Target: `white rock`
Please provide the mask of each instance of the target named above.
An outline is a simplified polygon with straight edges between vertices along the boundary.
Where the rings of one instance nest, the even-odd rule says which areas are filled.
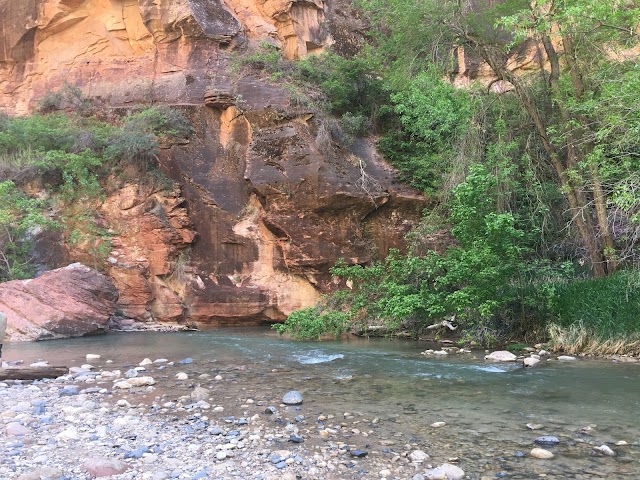
[[[161,358],[154,360],[153,364],[154,363],[167,363],[168,361],[168,359],[164,358]]]
[[[91,370],[95,367],[93,365],[87,364],[83,364],[81,367],[81,369],[86,370]]]
[[[533,448],[530,453],[530,454],[533,458],[542,459],[549,459],[554,458],[554,454],[552,452],[545,449],[539,448]]]
[[[615,456],[616,454],[611,448],[604,444],[599,447],[594,447],[594,450],[607,456]]]
[[[175,376],[177,380],[186,380],[190,377],[187,376],[189,375],[184,372],[180,372],[175,375]]]
[[[113,385],[113,389],[128,389],[132,388],[132,386],[127,379],[123,381],[119,381]]]
[[[86,356],[86,360],[96,360],[101,358],[101,356],[97,354],[87,354]]]
[[[149,365],[153,363],[151,359],[147,358],[146,358],[138,364],[141,366]]]
[[[628,442],[627,442],[623,440],[619,441],[617,441],[615,445],[618,446],[624,446],[628,445]]]
[[[461,480],[465,475],[464,471],[460,468],[454,465],[446,463],[434,469],[427,470],[425,474],[425,478],[429,480]]]
[[[529,357],[524,359],[523,363],[525,367],[532,367],[540,363],[540,360],[536,358],[532,357]]]
[[[210,393],[208,389],[198,386],[191,392],[190,396],[192,400],[197,401],[195,402],[202,401],[200,400],[205,401],[209,399],[210,395]]]
[[[557,360],[562,361],[572,361],[576,360],[576,357],[572,356],[562,355],[557,357]]]
[[[129,384],[135,387],[144,386],[154,385],[156,382],[154,378],[149,376],[140,376],[142,377],[137,377],[129,378],[127,381]]]
[[[220,375],[216,375],[214,378],[214,380],[219,381],[223,379],[224,378]]]
[[[227,457],[227,452],[225,451],[220,451],[216,453],[216,458],[219,460],[225,460]]]
[[[56,439],[60,441],[67,441],[78,440],[80,437],[78,431],[75,429],[66,429],[56,435]]]
[[[438,421],[440,422],[435,422],[430,425],[433,428],[440,428],[445,426],[446,424],[446,422],[442,421]]]
[[[546,356],[549,355],[549,352],[546,350],[543,349],[538,352],[538,355],[542,356]]]
[[[30,364],[30,367],[36,367],[34,368],[41,367],[45,367],[49,366],[49,365],[48,361],[40,361],[42,362],[37,362]]]
[[[391,471],[388,469],[384,469],[380,471],[379,474],[382,477],[387,477],[391,475]]]
[[[425,452],[421,450],[413,450],[408,456],[411,462],[421,463],[428,459],[429,459],[429,455]]]
[[[448,352],[443,350],[438,350],[440,351],[435,351],[433,352],[436,356],[437,355],[443,356],[448,355]]]
[[[508,351],[495,351],[490,354],[485,356],[485,360],[490,360],[498,362],[508,362],[515,361],[518,357],[512,353]]]

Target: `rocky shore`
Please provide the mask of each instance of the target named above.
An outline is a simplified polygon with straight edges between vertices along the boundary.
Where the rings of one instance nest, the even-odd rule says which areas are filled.
[[[112,368],[112,362],[87,353],[87,364],[70,368],[69,374],[53,380],[3,382],[0,386],[0,478],[26,480],[99,478],[161,480],[165,479],[238,478],[293,480],[302,478],[315,479],[371,478],[462,479],[464,471],[454,464],[430,465],[428,453],[408,445],[389,457],[383,458],[368,450],[366,439],[380,419],[361,418],[349,413],[308,416],[300,392],[284,392],[279,402],[233,395],[239,392],[226,389],[225,375],[202,374],[193,379],[184,371],[193,361],[189,358],[174,362],[167,359],[146,359],[127,369]]]

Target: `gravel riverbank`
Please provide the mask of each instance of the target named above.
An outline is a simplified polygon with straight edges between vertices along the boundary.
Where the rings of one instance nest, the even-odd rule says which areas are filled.
[[[411,445],[390,449],[384,457],[368,450],[367,439],[379,420],[348,413],[307,416],[304,404],[295,406],[242,395],[243,387],[226,384],[225,375],[201,374],[193,378],[184,371],[192,359],[175,362],[145,359],[138,366],[113,370],[107,362],[97,369],[88,364],[71,368],[70,374],[54,380],[0,383],[0,421],[4,431],[0,439],[0,478],[28,480],[45,479],[85,479],[105,476],[115,479],[164,479],[237,478],[293,480],[297,478],[312,479],[375,478],[462,478],[463,472],[458,466],[448,464],[438,470],[431,470],[426,453]],[[98,365],[100,360],[89,355],[87,361]]]

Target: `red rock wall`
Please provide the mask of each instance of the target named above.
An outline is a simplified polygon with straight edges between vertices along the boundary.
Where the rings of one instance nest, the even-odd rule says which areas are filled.
[[[168,191],[143,185],[129,185],[109,195],[100,212],[113,234],[113,249],[104,268],[119,290],[119,310],[136,319],[216,325],[282,320],[294,309],[315,304],[320,294],[335,288],[327,269],[341,257],[352,263],[364,263],[394,247],[403,247],[403,236],[419,217],[424,199],[396,182],[393,171],[378,158],[372,145],[362,140],[350,151],[323,152],[315,145],[320,123],[308,110],[292,104],[289,91],[267,80],[230,71],[231,57],[249,46],[266,41],[280,46],[285,57],[292,59],[323,50],[338,40],[337,49],[352,50],[361,24],[339,0],[325,1],[245,0],[0,0],[0,19],[12,19],[0,25],[0,110],[12,114],[28,114],[39,98],[69,82],[80,87],[86,96],[99,97],[109,106],[121,108],[148,100],[176,105],[191,118],[197,133],[188,144],[166,147],[160,156],[162,170],[181,187]],[[363,186],[362,165],[369,177]],[[67,252],[73,260],[80,252]]]

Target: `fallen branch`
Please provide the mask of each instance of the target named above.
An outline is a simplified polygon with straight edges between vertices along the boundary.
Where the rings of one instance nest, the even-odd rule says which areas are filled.
[[[0,368],[0,381],[9,380],[38,380],[46,378],[56,378],[65,375],[69,372],[69,368],[65,366],[49,366],[45,367],[16,367]]]

